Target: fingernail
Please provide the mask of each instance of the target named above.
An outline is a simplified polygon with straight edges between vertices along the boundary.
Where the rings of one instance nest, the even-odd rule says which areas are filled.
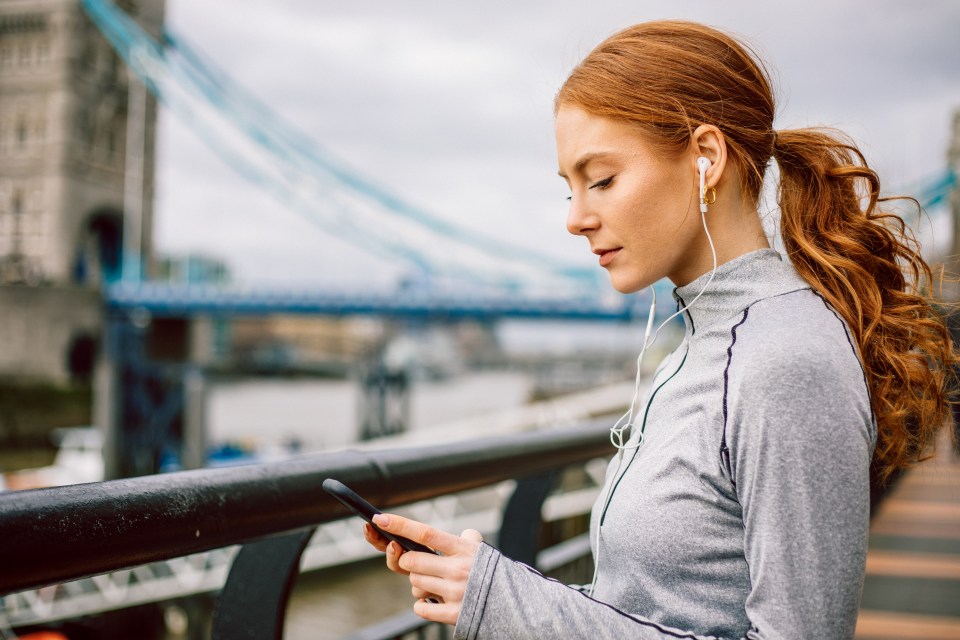
[[[376,514],[373,518],[374,523],[381,527],[385,527],[389,526],[390,522],[389,517],[384,514]]]

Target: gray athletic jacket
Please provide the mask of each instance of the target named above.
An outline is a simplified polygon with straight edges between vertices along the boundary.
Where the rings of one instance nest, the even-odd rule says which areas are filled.
[[[631,441],[636,442],[642,424],[643,444],[635,449],[614,456],[592,515],[593,553],[597,559],[596,528],[601,525],[599,568],[592,595],[546,578],[529,567],[506,558],[490,545],[480,545],[455,631],[455,639],[551,638],[797,638],[822,640],[853,637],[864,573],[869,517],[868,470],[876,435],[863,369],[845,322],[771,249],[746,254],[719,267],[712,283],[694,307],[683,313],[687,332],[681,345],[658,367]],[[674,291],[679,305],[692,301],[710,274]],[[610,482],[616,487],[605,510]]]

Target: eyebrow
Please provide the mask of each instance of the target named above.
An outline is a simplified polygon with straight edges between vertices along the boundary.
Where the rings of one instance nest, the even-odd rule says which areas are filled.
[[[611,155],[611,152],[593,152],[585,155],[578,160],[575,164],[573,170],[574,173],[581,173],[586,166],[595,159]],[[567,178],[568,176],[561,171],[557,171],[560,177]]]

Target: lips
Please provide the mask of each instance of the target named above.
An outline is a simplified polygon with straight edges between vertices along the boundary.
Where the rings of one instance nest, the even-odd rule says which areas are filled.
[[[616,256],[620,252],[622,248],[615,248],[611,249],[595,249],[593,252],[599,256],[599,264],[603,267],[607,266]]]

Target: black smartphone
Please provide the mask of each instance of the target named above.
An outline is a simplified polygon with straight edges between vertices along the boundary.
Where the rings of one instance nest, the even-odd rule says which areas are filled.
[[[416,551],[437,554],[437,552],[421,544],[401,536],[395,535],[382,530],[373,523],[373,516],[382,513],[345,485],[335,479],[327,478],[322,485],[324,490],[369,523],[384,537],[398,543],[405,551]]]

